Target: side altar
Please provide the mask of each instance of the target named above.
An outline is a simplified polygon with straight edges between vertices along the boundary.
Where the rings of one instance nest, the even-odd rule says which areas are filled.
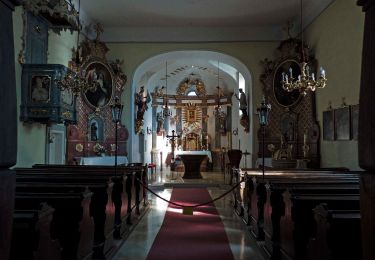
[[[84,157],[80,158],[80,165],[109,165],[114,166],[115,164],[115,156],[100,156],[96,157]],[[128,164],[128,160],[126,156],[117,156],[117,161],[118,165],[126,165]]]

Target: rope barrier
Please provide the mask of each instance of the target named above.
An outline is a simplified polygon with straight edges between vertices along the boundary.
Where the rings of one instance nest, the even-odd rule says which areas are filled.
[[[206,205],[214,202],[222,198],[231,192],[236,188],[243,182],[246,180],[243,180],[237,183],[229,190],[224,193],[218,197],[210,201],[199,204],[194,205],[190,206],[183,205],[166,199],[157,194],[151,190],[142,182],[137,178],[137,181],[146,189],[151,193],[164,201],[181,208],[189,207],[194,208]]]

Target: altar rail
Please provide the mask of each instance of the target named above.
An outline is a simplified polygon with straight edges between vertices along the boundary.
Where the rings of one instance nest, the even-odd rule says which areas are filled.
[[[286,171],[279,170],[267,171],[263,179],[262,172],[258,169],[240,169],[235,176],[236,180],[246,180],[234,193],[235,209],[247,224],[255,238],[260,241],[264,241],[264,249],[271,259],[294,259],[298,260],[315,259],[323,260],[350,259],[361,259],[361,245],[359,204],[359,172],[339,171],[300,170]]]
[[[109,166],[49,165],[35,165],[31,168],[16,168],[16,192],[11,259],[84,259],[90,257],[97,259],[104,259],[113,251],[116,246],[114,239],[121,239],[121,235],[128,230],[133,221],[137,221],[138,217],[147,204],[147,197],[146,190],[142,189],[137,179],[147,184],[147,165],[134,164],[129,166],[119,166],[114,172],[114,167]]]

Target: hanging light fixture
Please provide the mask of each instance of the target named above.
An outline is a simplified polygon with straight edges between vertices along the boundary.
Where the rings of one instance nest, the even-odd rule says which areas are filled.
[[[218,63],[218,71],[217,75],[218,84],[216,88],[217,88],[217,104],[214,109],[213,113],[215,117],[222,118],[223,118],[227,115],[222,111],[222,107],[220,103],[221,93],[220,88],[220,84],[219,82],[220,78],[219,73],[220,69],[219,68],[219,60]]]
[[[69,90],[77,97],[81,92],[85,92],[88,90],[94,90],[98,86],[94,80],[91,84],[87,81],[86,77],[86,71],[80,68],[81,64],[81,59],[79,49],[80,49],[79,45],[79,41],[81,29],[80,16],[80,0],[79,0],[78,5],[77,26],[78,24],[77,33],[77,39],[74,58],[72,65],[64,76],[60,76],[60,78],[55,80],[58,88],[62,91]]]
[[[281,81],[283,89],[289,92],[291,92],[298,89],[300,93],[305,96],[309,91],[314,91],[319,88],[325,88],[327,80],[326,78],[325,71],[321,66],[320,68],[320,76],[316,78],[316,76],[314,73],[310,73],[310,68],[306,62],[304,46],[303,37],[303,31],[302,0],[300,0],[300,10],[301,18],[300,16],[301,30],[301,49],[302,61],[299,65],[301,72],[301,74],[296,78],[293,77],[293,71],[291,67],[289,69],[289,75],[283,71],[282,76],[282,81]]]
[[[162,108],[163,117],[166,118],[172,116],[172,112],[168,104],[168,97],[167,80],[167,61],[166,64],[166,71],[165,78],[166,84],[165,88],[166,88],[164,99],[164,104]]]

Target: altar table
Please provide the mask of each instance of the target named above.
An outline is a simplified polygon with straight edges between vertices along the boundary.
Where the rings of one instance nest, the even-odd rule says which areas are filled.
[[[212,162],[212,160],[211,151],[201,150],[203,151],[175,151],[174,156],[175,154],[175,158],[178,155],[188,154],[189,155],[205,155],[207,156],[210,163]]]
[[[202,162],[208,156],[205,154],[179,154],[179,156],[184,164],[185,169],[183,178],[186,179],[201,179],[202,177],[200,170],[200,166]]]

